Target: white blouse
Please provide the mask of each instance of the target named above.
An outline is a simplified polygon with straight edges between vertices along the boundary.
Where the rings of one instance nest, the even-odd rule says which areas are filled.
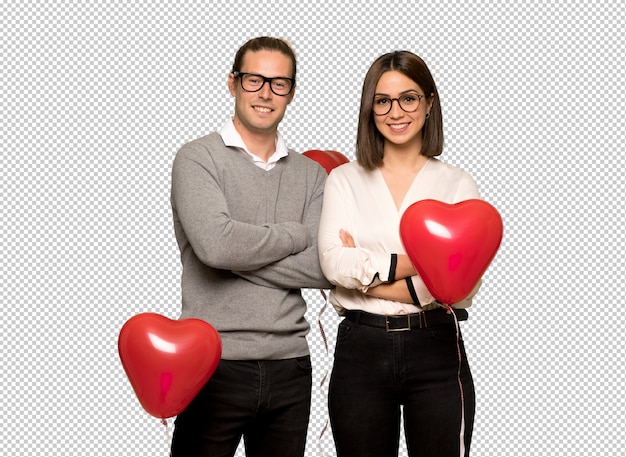
[[[329,281],[336,286],[331,292],[330,301],[340,315],[347,309],[355,309],[377,314],[397,314],[414,313],[434,307],[434,298],[418,275],[412,277],[413,286],[422,307],[364,295],[368,288],[388,281],[391,265],[391,254],[406,254],[399,233],[400,220],[405,210],[414,202],[425,199],[433,199],[452,204],[465,200],[479,198],[478,188],[470,174],[451,165],[446,164],[434,158],[430,158],[417,175],[398,211],[380,170],[367,171],[355,162],[342,165],[332,170],[326,181],[323,206],[319,229],[318,244],[322,270]],[[351,234],[357,247],[352,248],[343,247],[339,236],[340,228]],[[480,282],[465,300],[452,305],[457,308],[465,308],[471,306],[471,299],[478,290]]]

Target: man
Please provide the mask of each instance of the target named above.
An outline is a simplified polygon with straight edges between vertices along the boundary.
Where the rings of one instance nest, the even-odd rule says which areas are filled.
[[[223,349],[221,362],[213,376],[184,412],[176,418],[172,444],[172,457],[233,456],[243,435],[247,456],[303,456],[310,410],[312,373],[306,335],[310,327],[304,318],[306,306],[300,288],[331,288],[320,270],[316,240],[326,173],[318,164],[286,147],[277,128],[295,91],[296,58],[288,43],[277,38],[259,37],[246,42],[238,51],[228,81],[229,91],[235,99],[235,114],[220,130],[185,145],[179,150],[173,163],[171,200],[175,232],[182,259],[182,318],[201,318],[212,324],[220,333]]]

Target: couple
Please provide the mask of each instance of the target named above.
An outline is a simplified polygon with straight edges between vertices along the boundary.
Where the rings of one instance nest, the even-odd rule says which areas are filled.
[[[243,435],[248,457],[304,456],[311,401],[312,369],[306,337],[309,330],[301,288],[331,289],[331,302],[341,317],[329,390],[329,412],[338,457],[397,456],[399,444],[401,405],[409,454],[431,457],[469,455],[474,413],[474,389],[462,342],[457,346],[455,319],[436,303],[404,252],[398,229],[402,213],[414,201],[429,198],[451,203],[478,197],[478,190],[470,175],[433,158],[442,153],[443,135],[439,95],[429,70],[419,57],[404,50],[383,55],[372,64],[364,80],[357,139],[357,161],[338,167],[327,177],[323,167],[288,148],[277,129],[296,88],[296,57],[288,42],[277,38],[259,37],[246,42],[237,52],[227,85],[235,101],[234,116],[218,131],[182,146],[173,163],[171,200],[175,232],[182,260],[182,316],[208,320],[220,333],[223,349],[222,359],[215,373],[186,410],[177,417],[172,442],[172,457],[233,456]],[[458,321],[466,318],[472,296],[454,306]]]

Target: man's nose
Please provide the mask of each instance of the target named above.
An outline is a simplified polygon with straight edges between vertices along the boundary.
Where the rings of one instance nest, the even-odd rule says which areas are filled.
[[[270,83],[271,85],[270,81],[264,81],[260,90],[258,91],[260,92],[262,97],[265,98],[270,98],[272,93]]]

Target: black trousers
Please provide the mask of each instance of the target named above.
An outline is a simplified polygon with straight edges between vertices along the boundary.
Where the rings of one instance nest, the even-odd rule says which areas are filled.
[[[212,377],[187,408],[176,419],[172,442],[172,457],[233,457],[243,435],[247,457],[300,457],[304,456],[311,401],[312,373],[310,356],[285,360],[255,361],[236,361],[222,360]]]
[[[368,326],[345,319],[341,322],[338,331],[334,365],[329,386],[329,413],[338,457],[397,457],[398,453],[401,420],[403,416],[405,435],[409,455],[415,457],[450,457],[469,456],[475,408],[474,388],[460,332],[458,344],[456,327],[451,315],[451,323],[425,328],[414,328],[409,331],[389,332],[382,328]],[[459,374],[459,356],[461,361]]]

